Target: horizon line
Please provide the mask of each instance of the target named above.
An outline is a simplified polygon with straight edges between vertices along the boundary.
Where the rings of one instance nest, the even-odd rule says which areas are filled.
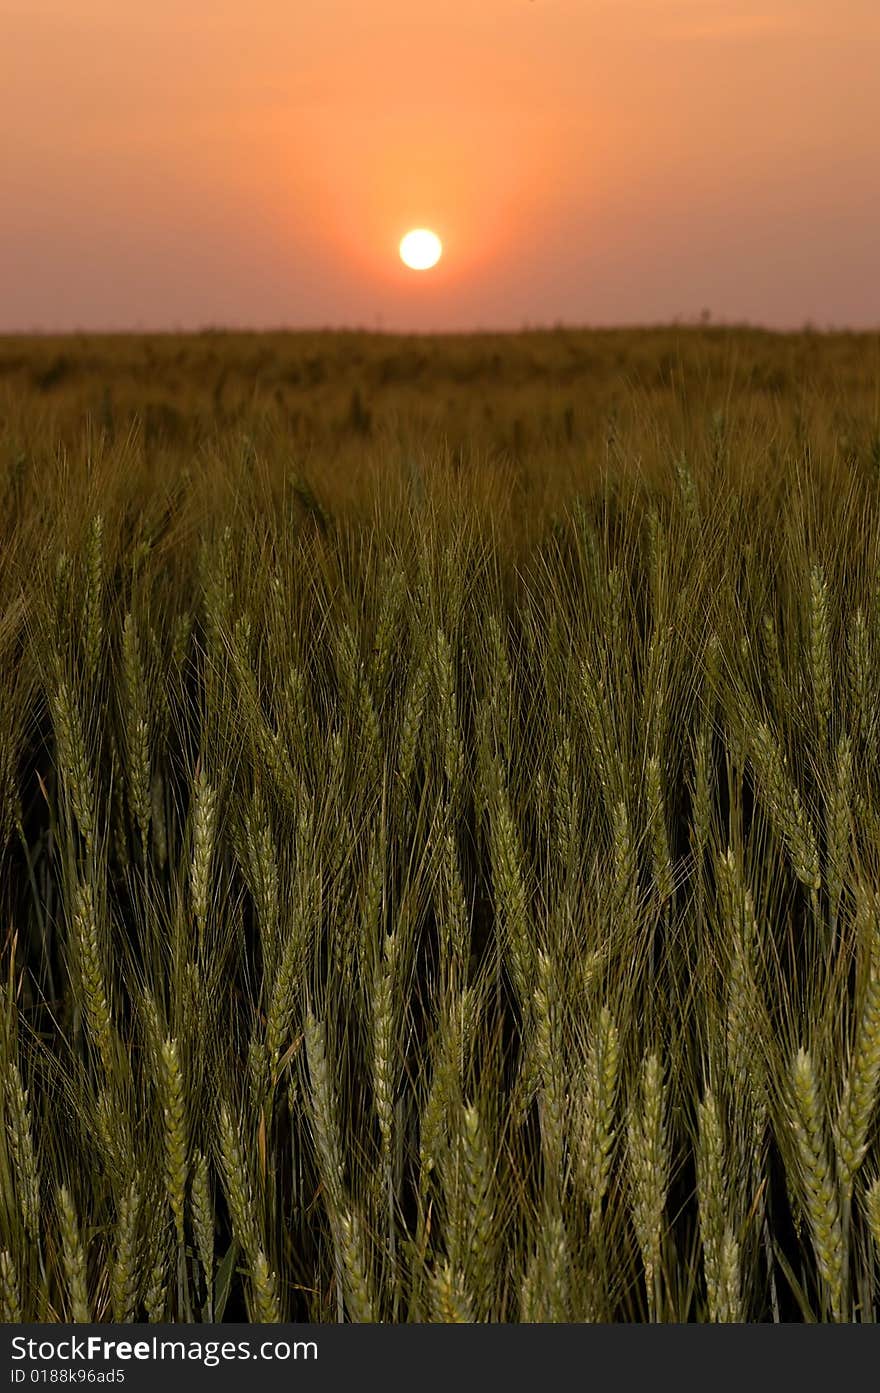
[[[143,338],[176,338],[218,336],[312,337],[321,336],[358,336],[380,338],[436,338],[519,337],[528,335],[644,333],[676,330],[706,332],[717,330],[782,337],[798,335],[871,337],[880,334],[880,321],[872,325],[827,323],[820,325],[808,318],[797,324],[777,325],[745,319],[725,319],[699,315],[659,320],[598,323],[555,321],[548,324],[524,322],[520,327],[481,326],[435,329],[412,329],[361,325],[239,325],[208,322],[197,326],[146,326],[45,328],[39,327],[0,327],[0,339]]]

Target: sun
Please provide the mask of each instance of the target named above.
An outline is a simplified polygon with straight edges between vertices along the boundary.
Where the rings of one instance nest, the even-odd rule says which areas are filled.
[[[402,238],[399,249],[401,259],[410,269],[421,271],[430,269],[436,265],[442,254],[442,243],[435,233],[427,229],[413,229]]]

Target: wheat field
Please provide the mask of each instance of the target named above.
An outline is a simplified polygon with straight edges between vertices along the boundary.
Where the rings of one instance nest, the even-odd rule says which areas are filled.
[[[0,1069],[0,1299],[4,1321],[874,1321],[880,1302],[880,338],[675,328],[404,340],[365,334],[0,340]]]

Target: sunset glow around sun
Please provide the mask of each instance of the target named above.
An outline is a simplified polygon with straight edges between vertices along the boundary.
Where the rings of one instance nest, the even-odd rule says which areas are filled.
[[[0,332],[88,329],[383,325],[389,333],[521,328],[525,324],[651,324],[701,316],[785,328],[811,322],[875,329],[880,323],[878,158],[880,7],[878,0],[447,0],[434,5],[411,0],[152,0],[0,0],[0,130],[16,133],[3,141],[0,229]]]
[[[401,241],[399,250],[402,261],[412,270],[422,271],[430,269],[436,265],[442,254],[442,243],[435,233],[427,229],[414,229],[406,234]]]

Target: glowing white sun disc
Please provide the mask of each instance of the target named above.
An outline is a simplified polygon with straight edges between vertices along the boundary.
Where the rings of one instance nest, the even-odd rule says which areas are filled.
[[[414,229],[406,234],[401,241],[399,250],[402,261],[411,269],[421,271],[428,270],[436,265],[442,255],[442,243],[435,233],[427,229]]]

